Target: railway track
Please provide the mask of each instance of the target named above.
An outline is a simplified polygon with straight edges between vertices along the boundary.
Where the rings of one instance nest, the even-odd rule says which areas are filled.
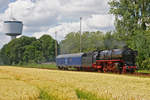
[[[132,74],[130,73],[126,73],[122,75],[125,75],[133,76],[146,77],[150,77],[150,73],[146,73],[136,72]],[[57,68],[39,68],[37,69],[42,69],[55,70],[65,71],[69,71],[82,72],[88,72],[97,73],[101,73],[99,72],[93,71],[89,71],[83,70],[85,71],[72,70],[61,70]],[[115,73],[109,73],[111,74],[115,74]],[[119,73],[116,73],[116,75],[117,74]]]
[[[130,75],[139,76],[150,77],[150,73],[146,73],[136,72]]]

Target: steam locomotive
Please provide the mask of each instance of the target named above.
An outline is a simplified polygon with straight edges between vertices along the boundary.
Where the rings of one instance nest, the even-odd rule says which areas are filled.
[[[128,72],[133,73],[137,68],[136,64],[135,63],[136,58],[137,54],[137,51],[135,51],[127,47],[126,47],[122,49],[120,49],[104,50],[91,52],[85,53],[70,54],[66,54],[60,55],[56,57],[56,64],[59,69],[69,70],[67,69],[72,68],[76,68],[78,70],[92,70],[100,72],[107,72],[122,73],[126,73]]]

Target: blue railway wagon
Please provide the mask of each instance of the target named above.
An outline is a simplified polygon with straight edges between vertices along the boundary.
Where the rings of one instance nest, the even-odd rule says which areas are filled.
[[[76,54],[66,54],[60,55],[56,57],[56,63],[57,67],[61,68],[66,67],[81,67],[82,65],[82,55],[83,57],[84,53],[78,53]]]

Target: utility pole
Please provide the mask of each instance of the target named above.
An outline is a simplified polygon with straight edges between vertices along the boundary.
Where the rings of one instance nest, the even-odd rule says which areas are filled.
[[[57,30],[55,33],[55,56],[56,58],[58,53],[57,52]]]
[[[82,17],[80,17],[80,54],[82,51]]]

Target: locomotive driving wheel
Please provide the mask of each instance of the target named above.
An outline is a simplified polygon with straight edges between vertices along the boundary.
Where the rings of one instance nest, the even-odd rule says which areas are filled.
[[[97,69],[98,72],[103,72],[103,68],[99,68],[101,69]]]
[[[119,67],[119,63],[114,63],[112,67],[112,72],[116,73],[120,73]]]
[[[103,67],[103,72],[106,73],[107,71],[107,67]]]
[[[106,73],[108,69],[107,68],[107,63],[102,63],[102,69],[104,73]]]

